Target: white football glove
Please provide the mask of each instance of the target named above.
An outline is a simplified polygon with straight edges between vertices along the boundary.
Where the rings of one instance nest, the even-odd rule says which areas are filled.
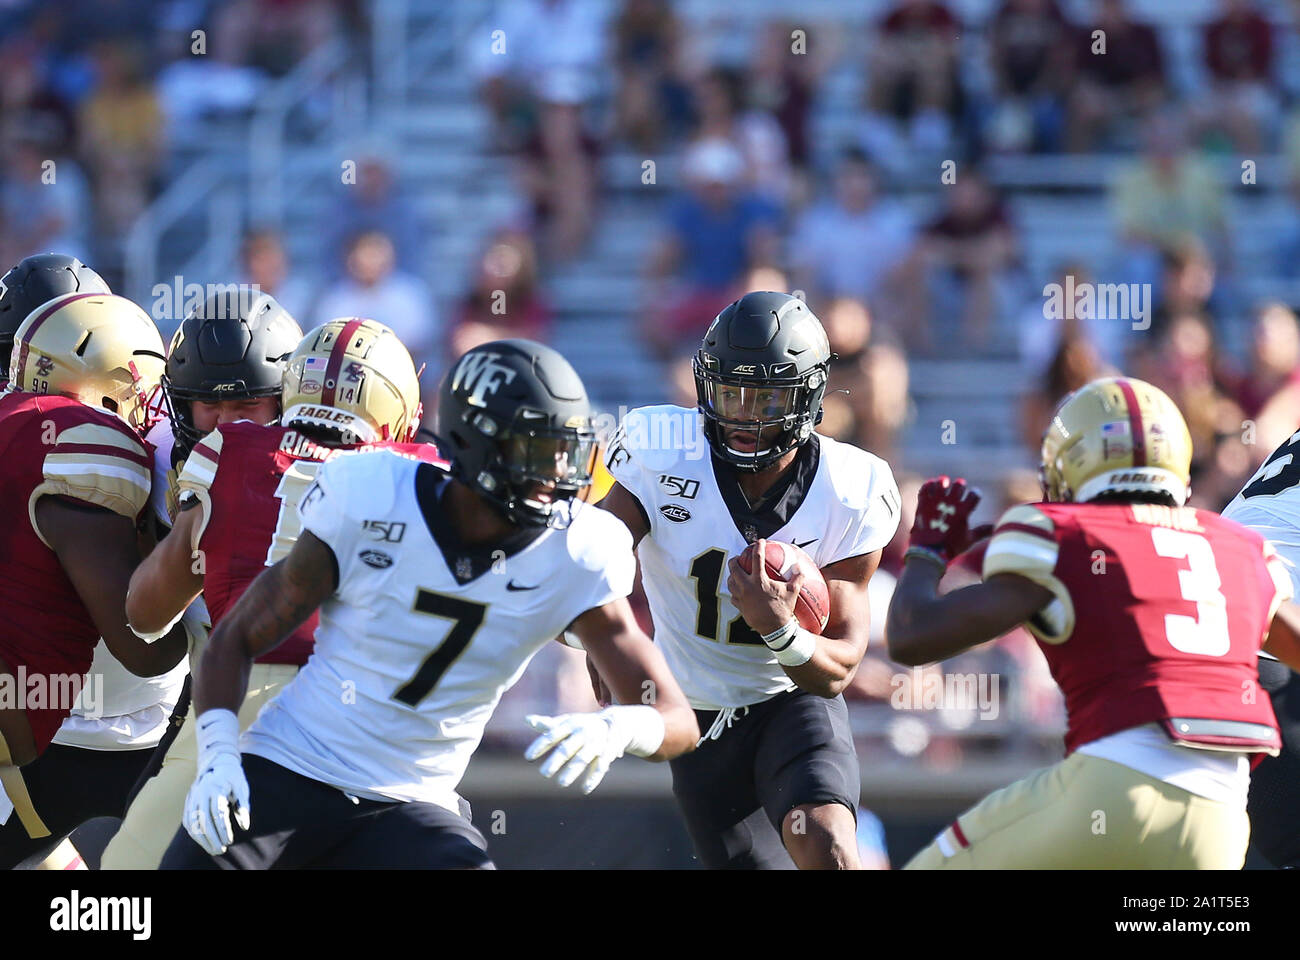
[[[658,750],[664,739],[665,729],[662,717],[652,706],[611,706],[598,713],[577,713],[551,717],[530,714],[525,721],[541,733],[525,751],[525,760],[534,761],[551,751],[539,770],[547,779],[559,772],[557,783],[562,787],[569,786],[582,776],[580,788],[584,794],[590,794],[603,779],[613,761],[628,752],[638,756],[648,756]]]
[[[206,852],[215,857],[223,854],[234,839],[230,813],[233,806],[235,813],[235,821],[241,829],[248,830],[250,823],[249,787],[243,771],[238,745],[238,719],[230,710],[208,710],[198,717],[196,730],[199,747],[198,775],[186,798],[184,825],[189,834]]]

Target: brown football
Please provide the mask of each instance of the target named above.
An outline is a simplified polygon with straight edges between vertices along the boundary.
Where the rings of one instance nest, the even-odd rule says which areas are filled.
[[[789,581],[797,568],[805,574],[804,583],[796,603],[795,614],[801,626],[813,633],[820,635],[824,629],[829,616],[829,593],[825,579],[811,557],[801,548],[793,544],[768,539],[766,543],[766,572],[770,578]],[[757,544],[752,544],[737,558],[741,569],[748,573],[752,570],[752,556]]]

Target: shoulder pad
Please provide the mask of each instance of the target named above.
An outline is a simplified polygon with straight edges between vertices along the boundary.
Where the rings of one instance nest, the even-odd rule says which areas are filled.
[[[1043,584],[1052,577],[1059,555],[1059,546],[1055,538],[1055,527],[1052,519],[1033,505],[1018,505],[1007,510],[999,520],[985,551],[983,573],[985,578],[998,573],[1016,573]]]
[[[662,472],[670,469],[682,459],[703,459],[709,456],[709,448],[703,432],[702,418],[697,410],[664,404],[642,407],[629,411],[609,444],[606,456],[606,465],[614,476],[618,476],[620,467],[630,464],[650,472]]]
[[[883,459],[855,445],[838,441],[819,434],[818,438],[821,445],[821,456],[827,458],[828,474],[836,497],[847,507],[857,510],[868,508],[874,499],[896,488],[891,468]],[[900,500],[895,492],[893,501]]]
[[[64,495],[100,506],[130,518],[138,516],[147,503],[151,489],[153,460],[143,440],[128,427],[111,415],[103,416],[86,407],[86,416],[71,422],[63,416],[43,461],[44,482],[40,493]]]
[[[602,571],[618,558],[632,554],[633,544],[631,535],[625,524],[611,513],[598,507],[583,503],[575,503],[575,518],[567,530],[567,539],[570,556],[583,568],[595,572]]]
[[[178,482],[181,491],[200,489],[206,490],[210,488],[215,479],[221,454],[225,444],[225,436],[219,427],[210,433],[194,445],[184,463]]]
[[[339,452],[324,462],[316,475],[316,483],[325,495],[333,500],[333,508],[359,520],[374,517],[382,517],[392,512],[397,499],[399,484],[417,468],[418,463],[392,450],[346,451]]]

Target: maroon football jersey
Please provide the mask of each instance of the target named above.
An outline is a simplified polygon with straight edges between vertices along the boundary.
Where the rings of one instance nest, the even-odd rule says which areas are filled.
[[[88,672],[100,633],[56,555],[36,529],[36,503],[43,495],[56,495],[90,503],[137,521],[149,500],[152,460],[145,443],[130,427],[114,415],[66,397],[13,392],[0,394],[0,579],[0,656],[17,675],[22,667],[28,684],[19,686],[39,751],[43,751],[72,706],[51,691],[67,688],[67,678]],[[38,701],[31,683],[38,675],[48,692]]]
[[[1291,595],[1290,577],[1263,537],[1210,511],[1149,505],[1103,505],[1044,503],[1011,508],[1000,520],[984,552],[983,577],[1009,572],[1029,578],[1051,591],[1055,598],[1027,624],[1038,640],[1067,704],[1068,726],[1065,742],[1067,755],[1084,744],[1138,725],[1160,722],[1175,741],[1204,747],[1275,752],[1281,745],[1270,700],[1259,687],[1256,658],[1278,604]]]
[[[444,464],[432,444],[377,442],[326,448],[292,428],[240,422],[220,426],[193,447],[179,480],[182,505],[193,495],[206,511],[198,546],[203,555],[204,598],[215,627],[252,582],[266,568],[286,556],[302,530],[297,509],[299,499],[313,481],[320,464],[341,452],[385,449],[428,462]],[[281,644],[257,662],[303,665],[310,656],[318,616],[315,612]]]

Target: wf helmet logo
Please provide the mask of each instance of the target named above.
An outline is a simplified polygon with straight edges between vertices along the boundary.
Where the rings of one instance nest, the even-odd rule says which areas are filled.
[[[470,392],[468,402],[474,405],[483,406],[488,392],[495,394],[501,385],[512,383],[517,371],[498,362],[501,356],[496,353],[481,352],[467,354],[458,365],[454,373],[451,386],[453,392],[463,388]]]

